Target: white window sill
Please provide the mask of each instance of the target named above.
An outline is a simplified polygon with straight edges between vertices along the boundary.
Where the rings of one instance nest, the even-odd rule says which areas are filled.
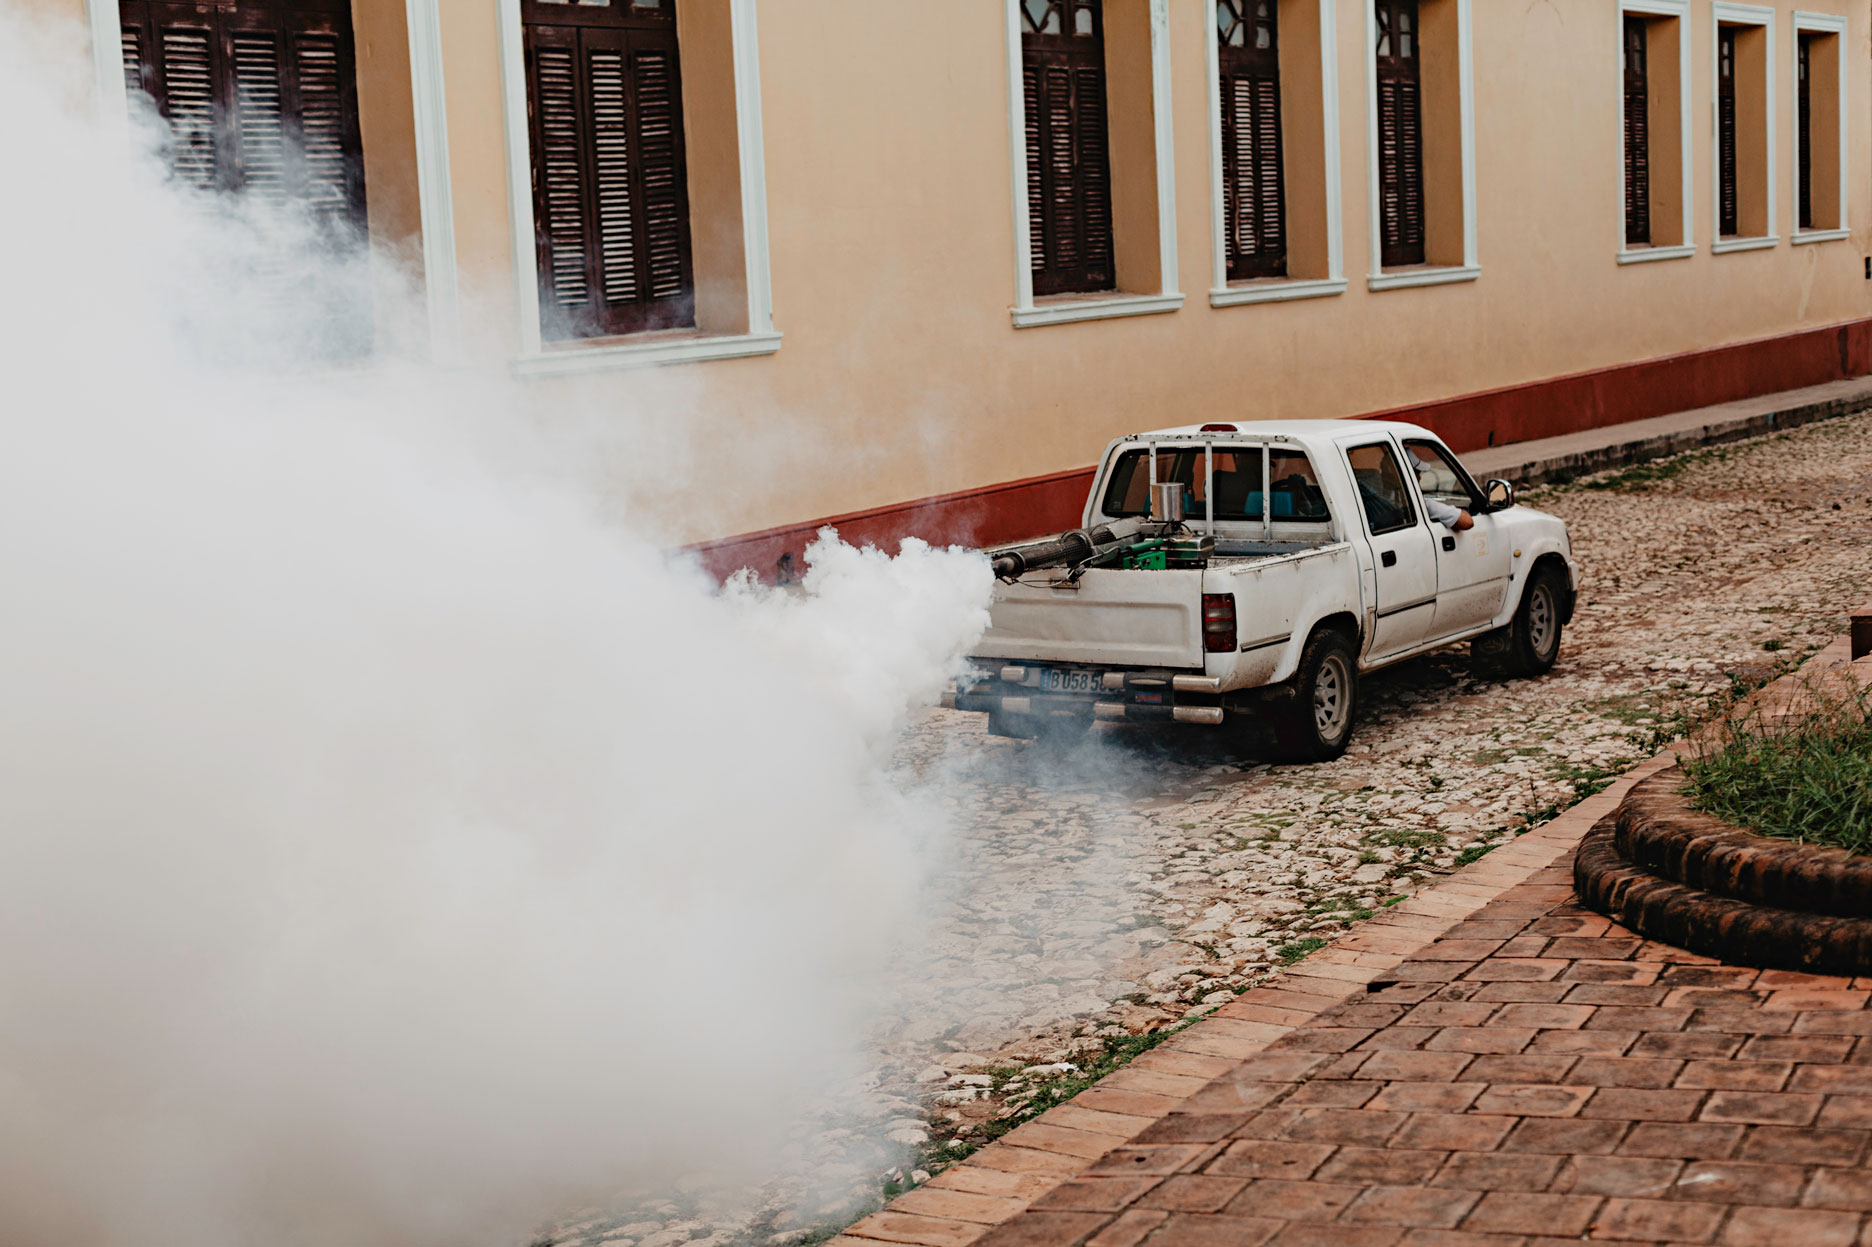
[[[1751,237],[1721,237],[1712,243],[1712,252],[1719,254],[1740,251],[1767,249],[1777,246],[1780,240],[1778,235]]]
[[[1624,265],[1656,261],[1690,258],[1695,255],[1697,248],[1693,243],[1680,245],[1661,246],[1621,249],[1617,255],[1617,264]]]
[[[782,339],[780,332],[731,335],[669,334],[645,335],[644,340],[610,339],[582,345],[576,344],[546,348],[536,354],[519,357],[511,365],[517,376],[554,376],[764,355],[779,351]]]
[[[1843,240],[1850,239],[1851,229],[1797,230],[1791,237],[1791,243],[1795,245]]]
[[[1081,321],[1173,312],[1181,308],[1185,297],[1179,293],[1151,295],[1127,295],[1065,296],[1030,306],[1011,308],[1014,328],[1023,328]]]
[[[1373,291],[1429,286],[1473,281],[1478,279],[1481,273],[1480,265],[1459,266],[1425,266],[1392,270],[1368,275],[1368,288]]]
[[[1235,284],[1211,290],[1209,300],[1212,307],[1224,307],[1258,303],[1286,301],[1339,295],[1346,291],[1349,283],[1343,278],[1325,279],[1269,279]]]

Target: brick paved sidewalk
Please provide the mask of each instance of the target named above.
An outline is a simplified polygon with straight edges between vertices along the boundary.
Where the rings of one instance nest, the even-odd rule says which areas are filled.
[[[1864,1214],[1872,1209],[1872,1012],[1865,1010],[1871,982],[1737,968],[1642,940],[1569,902],[1573,891],[1564,862],[1512,889],[1374,984],[1362,999],[1329,1010],[1214,1081],[1133,1140],[976,1241],[983,1247],[1211,1247],[1545,1247],[1588,1239],[1768,1247],[1844,1247],[1872,1243]]]

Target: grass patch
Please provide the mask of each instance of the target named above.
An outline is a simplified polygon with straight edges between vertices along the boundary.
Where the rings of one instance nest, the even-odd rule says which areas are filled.
[[[1282,944],[1273,950],[1283,965],[1291,966],[1313,952],[1325,947],[1330,941],[1319,937],[1307,937]]]
[[[1785,719],[1771,723],[1758,714],[1739,717],[1720,726],[1708,748],[1682,762],[1693,803],[1702,810],[1766,836],[1842,848],[1855,853],[1872,853],[1872,690],[1839,692],[1808,687],[1806,708]]]

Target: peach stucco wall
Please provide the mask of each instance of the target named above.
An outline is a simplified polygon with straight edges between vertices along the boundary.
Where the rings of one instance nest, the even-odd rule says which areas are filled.
[[[1793,246],[1793,2],[1776,4],[1777,247],[1712,255],[1710,118],[1713,28],[1709,0],[1691,0],[1693,258],[1621,266],[1619,14],[1615,0],[1472,0],[1479,280],[1417,289],[1369,291],[1366,16],[1359,0],[1338,0],[1337,52],[1344,295],[1213,309],[1209,89],[1204,59],[1208,0],[1168,0],[1179,289],[1186,301],[1178,312],[1016,330],[1005,0],[761,0],[759,46],[775,319],[786,340],[775,355],[530,382],[544,410],[570,404],[618,409],[736,469],[737,489],[713,491],[708,509],[688,508],[671,537],[701,539],[1074,468],[1090,462],[1110,436],[1159,424],[1231,417],[1347,416],[1871,316],[1872,284],[1861,276],[1872,214],[1872,62],[1869,0],[1800,0],[1799,8],[1848,15],[1849,240]],[[518,341],[495,0],[441,0],[454,213],[463,283],[485,349],[512,354]],[[357,8],[402,8],[404,0],[354,0]],[[387,58],[365,72],[408,76]]]

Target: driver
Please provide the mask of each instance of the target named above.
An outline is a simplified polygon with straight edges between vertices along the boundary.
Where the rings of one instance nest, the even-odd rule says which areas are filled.
[[[1426,478],[1431,466],[1414,452],[1410,456],[1415,468],[1418,482],[1428,516],[1433,521],[1442,524],[1452,532],[1461,532],[1471,529],[1474,525],[1473,518],[1467,510],[1455,507],[1433,496],[1430,492]]]

